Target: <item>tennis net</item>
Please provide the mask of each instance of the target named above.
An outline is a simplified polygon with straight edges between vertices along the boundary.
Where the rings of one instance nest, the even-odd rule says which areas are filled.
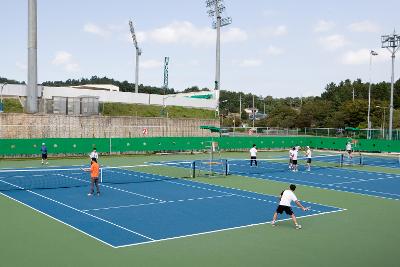
[[[375,155],[363,153],[353,153],[351,158],[347,155],[342,155],[341,162],[341,166],[352,165],[357,165],[377,167],[394,168],[399,168],[400,166],[400,155],[389,155],[385,156],[381,155]]]
[[[59,169],[14,169],[16,170],[6,169],[0,170],[0,191],[22,190],[41,189],[45,189],[66,188],[88,186],[90,183],[90,173],[85,171],[81,168],[61,168]],[[170,177],[151,173],[146,171],[154,171],[158,165],[154,164],[148,164],[144,165],[111,167],[101,167],[99,177],[100,183],[107,184],[141,183],[148,182],[154,182],[163,180],[178,179],[174,177]]]
[[[255,162],[251,163],[250,159],[227,159],[227,174],[236,174],[240,175],[251,174],[261,174],[266,172],[270,173],[277,172],[287,172],[289,168],[289,159],[286,157],[278,157],[280,158],[257,159],[257,165],[255,165]],[[341,162],[341,154],[334,154],[332,155],[322,155],[316,156],[312,158],[312,168],[332,168],[339,167]],[[298,170],[307,170],[307,158],[303,157],[299,157],[297,161]]]
[[[192,176],[193,178],[198,177],[214,176],[218,176],[227,175],[228,173],[228,160],[224,159],[215,159],[211,160],[210,159],[206,160],[196,160],[191,163]]]

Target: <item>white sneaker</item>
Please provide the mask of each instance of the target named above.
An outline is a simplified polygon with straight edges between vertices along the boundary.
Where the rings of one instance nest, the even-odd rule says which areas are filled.
[[[296,228],[297,230],[302,229],[302,226],[298,224],[297,226],[296,224]]]
[[[276,222],[274,221],[272,221],[271,224],[272,226],[276,226]]]
[[[93,194],[92,193],[88,193],[88,196],[92,196]]]

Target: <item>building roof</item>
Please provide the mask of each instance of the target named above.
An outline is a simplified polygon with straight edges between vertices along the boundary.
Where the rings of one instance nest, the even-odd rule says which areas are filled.
[[[119,91],[119,87],[114,85],[108,84],[84,84],[86,85],[70,86],[71,88],[84,89],[97,90],[114,91]]]

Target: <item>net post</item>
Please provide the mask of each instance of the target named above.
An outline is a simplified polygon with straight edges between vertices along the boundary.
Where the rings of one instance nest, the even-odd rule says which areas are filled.
[[[104,182],[103,181],[103,168],[100,168],[100,183]]]
[[[194,160],[192,163],[192,178],[195,178],[195,173],[196,169],[195,162]]]
[[[363,163],[363,156],[360,152],[359,154],[360,158],[359,162],[360,161],[359,163],[362,167]]]
[[[339,166],[342,167],[343,167],[344,155],[345,154],[340,154],[340,160],[339,158],[340,162]]]
[[[228,174],[228,160],[226,159],[224,163],[225,171],[225,176],[229,175]]]

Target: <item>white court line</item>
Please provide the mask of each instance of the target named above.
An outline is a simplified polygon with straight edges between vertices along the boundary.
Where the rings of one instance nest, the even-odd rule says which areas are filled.
[[[261,223],[251,224],[235,227],[226,228],[222,229],[204,232],[193,234],[174,237],[161,239],[150,241],[143,242],[139,243],[127,244],[129,245],[116,246],[116,248],[121,248],[135,246],[154,243],[159,242],[177,239],[192,237],[208,234],[222,232],[232,230],[240,229],[269,224],[271,223],[271,221],[267,221]],[[334,211],[324,212],[296,217],[297,219],[302,218],[311,217],[333,213],[335,213],[339,212],[346,211],[346,209],[340,209]],[[279,222],[291,220],[291,218],[287,218],[287,219],[276,220]]]
[[[234,196],[231,194],[227,195],[223,195],[206,197],[193,198],[185,199],[174,200],[157,202],[147,203],[137,204],[127,205],[117,206],[113,206],[109,207],[92,209],[83,210],[81,210],[86,212],[89,211],[97,211],[102,210],[117,209],[124,208],[139,207],[143,206],[156,205],[173,203],[189,201],[203,200],[208,199],[213,199],[218,198]]]
[[[83,214],[109,224],[126,231],[142,237],[149,240],[154,240],[154,239],[127,228],[119,225],[112,222],[96,216],[89,213],[85,212],[66,204],[51,198],[30,190],[25,190],[25,191],[43,198],[47,200],[51,201],[60,205],[66,207],[75,211]],[[4,181],[0,181],[1,182],[11,185],[22,190],[24,190],[25,189],[21,187]]]
[[[116,247],[86,232],[67,223],[50,215],[35,208],[23,202],[16,199],[1,192],[0,191],[0,195],[1,195],[16,202],[25,206],[32,209],[33,210],[54,220],[63,224],[77,231],[98,241],[111,247],[116,248]]]
[[[267,179],[259,177],[243,175],[237,175],[240,176],[252,179],[264,180],[270,180],[280,182],[285,182],[285,180],[290,182],[297,181],[301,183],[301,185],[320,189],[324,189],[333,191],[337,191],[342,192],[355,194],[372,197],[385,199],[399,201],[400,199],[396,198],[393,198],[385,196],[379,196],[366,193],[362,193],[346,190],[340,190],[341,186],[335,186],[340,189],[338,189],[330,187],[325,187],[325,184],[321,184],[309,182],[302,180],[297,180],[289,178],[285,178],[270,176],[265,176],[268,177]],[[388,195],[392,195],[394,194],[383,192],[379,192],[367,190],[359,189],[351,189],[354,190],[363,191],[367,192],[384,194]],[[304,183],[309,183],[316,184],[315,186]],[[342,187],[346,189],[348,188],[346,187]],[[319,204],[322,205],[324,204]]]
[[[378,178],[374,179],[370,179],[364,180],[366,179],[361,179],[357,181],[351,181],[335,183],[327,184],[330,186],[342,184],[357,183],[365,182],[376,181],[385,180],[394,179],[398,179],[398,177],[394,177],[390,176],[388,177]]]
[[[130,194],[146,198],[158,201],[165,201],[160,199],[159,199],[144,195],[140,194],[125,190],[110,186],[106,185],[103,184],[103,183],[99,184],[103,187],[109,188],[115,190]],[[57,175],[62,176],[64,177],[81,181],[88,183],[91,183],[88,181],[77,178],[75,178],[70,176],[59,174]],[[79,172],[78,174],[80,174]]]
[[[269,223],[271,221],[257,224],[252,224],[236,227],[222,229],[218,230],[199,233],[169,238],[164,239],[156,240],[149,238],[151,241],[144,242],[119,246],[114,246],[87,233],[68,224],[45,213],[40,211],[25,203],[19,201],[15,199],[0,192],[1,194],[22,204],[33,209],[34,210],[66,225],[97,240],[114,248],[119,248],[138,245],[150,243],[176,239],[194,236],[230,230],[255,226]],[[297,217],[300,218],[309,217],[326,214],[338,212],[345,211],[346,209],[339,208],[332,206],[325,205],[317,203],[312,203],[319,205],[339,209],[335,211],[325,212],[317,212],[316,214],[301,216]],[[273,196],[245,190],[235,188],[231,188],[222,186],[199,182],[194,182],[195,183],[222,188],[226,188],[231,189],[238,191],[242,191],[247,192],[273,197]],[[174,182],[176,184],[198,188],[202,187],[188,185]],[[78,211],[89,216],[96,218],[96,216],[77,210]],[[214,191],[218,192],[218,190],[214,190],[203,188],[202,189]],[[43,196],[46,199],[57,202],[57,201],[51,199]],[[41,195],[34,192],[27,190],[29,192],[34,194]],[[278,220],[281,221],[289,220],[290,219]],[[259,199],[249,197],[252,199],[259,200]],[[107,221],[101,218],[99,219],[103,221]],[[238,195],[234,195],[241,197],[245,196]],[[275,203],[276,202],[270,201],[266,202],[271,202]],[[58,204],[66,205],[62,203]],[[147,174],[150,175],[155,175],[153,174]],[[172,182],[170,181],[164,181],[167,182]],[[175,177],[173,178],[180,179]],[[311,203],[313,202],[309,202],[307,203]]]
[[[208,188],[206,188],[194,185],[185,184],[177,182],[166,180],[161,180],[161,181],[176,184],[184,186],[210,191],[226,194],[232,194],[232,195],[244,198],[266,202],[277,204],[277,201],[267,200],[268,199],[263,199],[232,193],[227,192]],[[241,191],[260,195],[265,196],[277,198],[277,196],[270,195],[264,194],[257,192],[229,187],[211,184],[199,182],[200,181],[192,181],[190,182],[209,186],[211,187],[215,187],[229,189],[237,191]],[[180,180],[179,178],[162,175],[145,173],[137,172],[137,173],[155,176],[166,177],[176,180]],[[340,209],[342,209],[334,206],[325,205],[323,204],[304,201],[313,204],[330,207],[333,208]],[[160,181],[160,180],[154,178],[148,177],[147,178],[149,179],[156,180]],[[292,208],[300,209],[299,207],[295,206]],[[320,212],[320,211],[313,209],[312,211]],[[263,178],[258,178],[261,179]]]

